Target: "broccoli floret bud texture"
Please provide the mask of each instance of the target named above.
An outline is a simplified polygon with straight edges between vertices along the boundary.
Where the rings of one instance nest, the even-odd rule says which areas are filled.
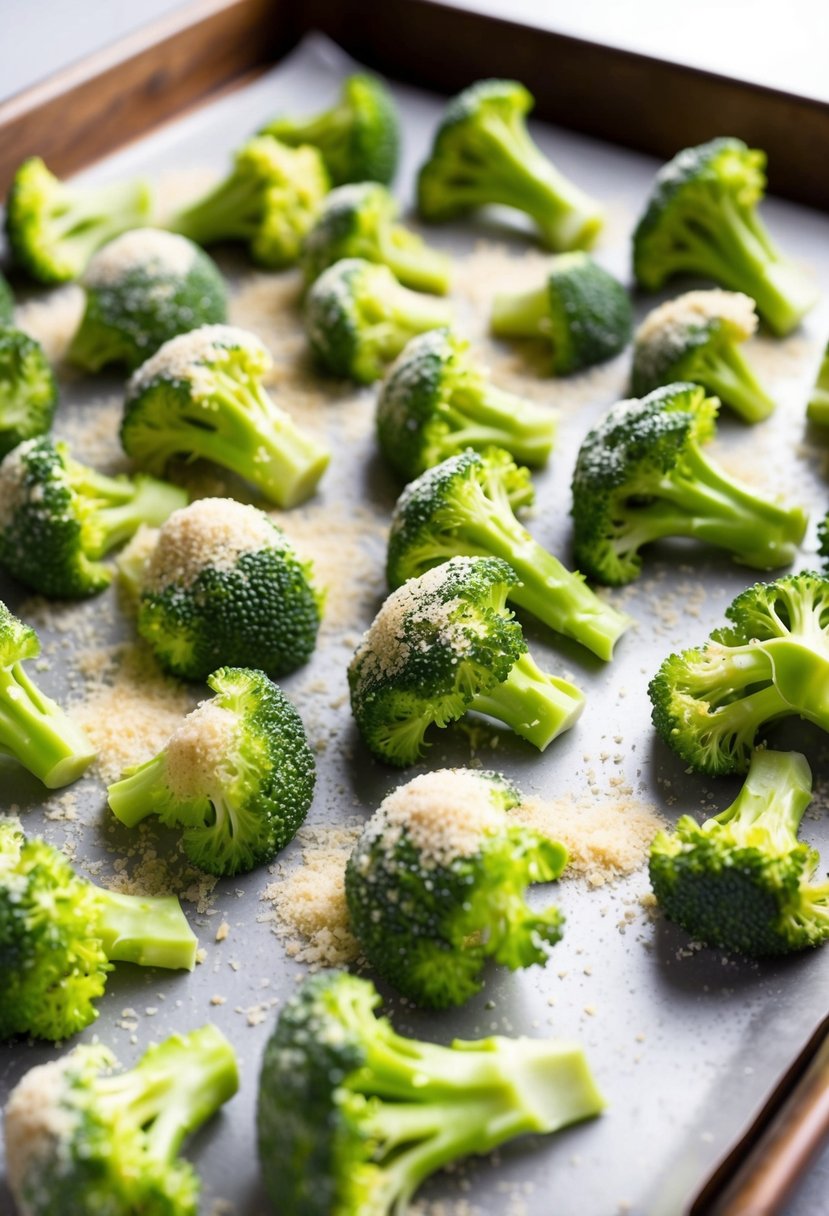
[[[306,662],[314,648],[321,615],[321,597],[313,587],[311,566],[298,556],[283,533],[261,510],[227,499],[202,499],[173,514],[161,529],[155,546],[137,577],[139,594],[138,628],[164,667],[175,675],[194,680],[204,680],[222,664],[260,669],[272,676],[284,674]]]
[[[493,386],[485,370],[478,367],[469,352],[469,344],[446,329],[437,329],[411,341],[390,371],[377,400],[377,436],[383,456],[406,482],[468,447],[480,451],[495,446],[505,449],[518,461],[534,466],[545,465],[552,448],[556,426],[556,413]]]
[[[829,426],[829,342],[827,344],[811,395],[807,407],[807,415],[810,421],[822,426]]]
[[[337,102],[328,110],[306,117],[279,116],[268,123],[261,132],[293,147],[309,144],[320,152],[333,185],[337,186],[350,182],[376,181],[388,185],[394,177],[398,163],[400,139],[400,120],[396,104],[386,85],[374,75],[360,73],[349,76],[344,81]]]
[[[435,135],[430,157],[420,170],[418,181],[418,207],[422,218],[438,223],[491,204],[505,205],[526,213],[536,224],[542,244],[556,252],[590,247],[602,226],[603,216],[600,206],[565,177],[541,152],[527,131],[525,120],[535,101],[525,86],[513,80],[480,80],[450,101]]]
[[[646,208],[634,235],[633,260],[636,280],[644,290],[654,291],[675,274],[701,276],[727,289],[745,293],[756,302],[758,313],[778,336],[788,334],[814,304],[817,294],[813,285],[777,249],[756,210],[765,192],[765,154],[734,138],[721,138],[681,151],[658,172]]]
[[[730,624],[713,632],[707,645],[667,657],[649,686],[654,724],[662,738],[694,769],[713,774],[747,771],[755,742],[767,726],[784,717],[799,717],[829,731],[829,579],[806,571],[752,587],[740,594],[725,612]]]
[[[356,258],[345,258],[326,269],[312,285],[305,303],[305,322],[311,348],[318,362],[334,374],[367,383],[380,378],[388,366],[414,336],[451,322],[451,310],[443,301],[403,288],[387,267]]]
[[[152,813],[166,824],[183,828],[183,851],[199,867],[217,875],[233,875],[266,863],[294,837],[312,803],[316,765],[299,714],[279,688],[260,671],[240,668],[223,668],[210,675],[207,682],[217,695],[192,710],[158,756],[126,772],[122,779],[108,788],[108,803],[118,819],[131,828]]]
[[[40,158],[34,157],[24,162],[16,172],[8,196],[6,208],[6,231],[15,260],[30,276],[44,283],[55,283],[75,279],[82,274],[95,251],[114,237],[130,229],[144,226],[151,220],[152,202],[148,186],[140,181],[93,186],[66,185],[51,173]]]
[[[585,583],[582,575],[570,571],[535,541],[515,516],[514,509],[531,504],[534,493],[528,470],[517,467],[507,452],[492,448],[481,454],[468,448],[424,473],[404,489],[394,510],[388,550],[387,575],[392,588],[457,554],[489,556],[505,560],[515,572],[508,594],[512,603],[532,614],[550,628],[576,640],[606,661],[611,658],[616,641],[632,623],[631,619],[598,597]]]
[[[752,753],[745,783],[734,803],[721,813],[699,825],[690,815],[682,815],[673,832],[659,832],[650,849],[650,884],[664,912],[699,942],[755,957],[778,955],[821,945],[829,938],[829,882],[812,882],[820,863],[816,850],[798,840],[798,830],[812,793],[811,771],[804,755],[761,750]]]
[[[377,182],[362,182],[339,187],[328,195],[304,243],[302,259],[306,280],[310,284],[329,266],[345,258],[358,258],[387,266],[402,285],[414,290],[444,294],[449,290],[451,262],[447,255],[429,248],[420,237],[397,222],[398,206],[390,192]]]
[[[18,329],[0,326],[0,460],[22,441],[47,433],[51,426],[58,398],[58,389],[53,371],[40,344]]]
[[[198,1216],[199,1178],[193,1166],[176,1156],[184,1140],[238,1091],[238,1069],[233,1049],[216,1028],[209,1024],[184,1036],[175,1035],[147,1050],[132,1070],[121,1071],[113,1054],[103,1045],[80,1045],[64,1057],[28,1071],[12,1092],[5,1112],[5,1133],[10,1187],[23,1216],[139,1216]]]
[[[457,557],[406,583],[388,597],[357,650],[348,670],[352,711],[363,740],[375,756],[401,767],[415,762],[421,753],[424,735],[429,725],[444,727],[472,709],[496,719],[541,750],[579,718],[585,697],[574,685],[541,671],[529,654],[520,626],[503,605],[517,578],[504,560],[482,557]]]
[[[609,360],[621,352],[630,340],[632,329],[632,311],[629,297],[624,287],[586,253],[576,252],[552,259],[543,286],[526,292],[497,294],[493,302],[490,325],[493,335],[508,338],[539,338],[552,345],[551,368],[554,375],[566,375]]]
[[[133,374],[127,386],[120,438],[125,451],[142,467],[160,475],[174,456],[201,457],[229,469],[255,485],[269,501],[287,509],[311,497],[329,462],[329,453],[319,442],[303,432],[269,395],[262,382],[274,361],[256,336],[228,325],[204,326],[168,341]]]
[[[257,1120],[259,1156],[268,1193],[282,1216],[402,1216],[419,1185],[435,1171],[464,1156],[485,1153],[514,1137],[529,1132],[547,1134],[600,1113],[604,1104],[580,1047],[559,1041],[496,1037],[444,1047],[396,1035],[388,1020],[375,1014],[380,998],[370,982],[339,972],[321,972],[305,981],[283,1008],[266,1050],[260,1078]]]
[[[75,873],[64,855],[42,840],[26,838],[15,821],[0,818],[0,973],[5,978],[0,990],[0,1040],[22,1033],[49,1040],[61,1040],[81,1030],[98,1016],[94,1003],[103,993],[112,962],[121,961],[171,969],[194,969],[197,942],[175,897],[146,897],[122,894],[96,886]]]
[[[580,449],[573,478],[574,549],[577,563],[590,577],[613,586],[634,580],[641,571],[641,547],[664,537],[687,537],[727,550],[739,562],[763,570],[791,564],[804,534],[808,518],[800,508],[783,506],[753,492],[719,467],[702,449],[715,436],[718,402],[697,385],[677,383],[656,390],[643,398],[620,402],[590,431]]]
[[[565,847],[516,822],[509,812],[520,803],[520,794],[502,776],[480,770],[458,769],[426,773],[391,792],[363,830],[346,868],[346,890],[351,926],[368,961],[384,979],[416,1004],[438,1009],[461,1004],[480,990],[487,958],[513,969],[546,964],[550,948],[560,939],[563,917],[553,905],[536,913],[525,903],[524,890],[530,883],[551,881],[559,877],[568,858]]]

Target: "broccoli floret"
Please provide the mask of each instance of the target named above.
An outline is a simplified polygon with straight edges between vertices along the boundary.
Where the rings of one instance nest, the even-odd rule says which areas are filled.
[[[734,138],[719,138],[681,151],[658,172],[647,205],[634,234],[633,260],[635,277],[642,288],[653,292],[675,274],[703,276],[730,290],[742,292],[755,300],[760,315],[779,336],[791,332],[818,297],[814,286],[776,249],[756,209],[765,191],[765,154]]]
[[[13,293],[9,284],[3,275],[0,272],[0,326],[4,327],[13,325],[15,303]]]
[[[566,251],[591,246],[603,224],[603,213],[598,204],[566,178],[541,152],[527,131],[525,119],[534,104],[534,98],[524,86],[514,80],[481,80],[451,99],[435,135],[430,157],[420,170],[418,181],[418,205],[421,216],[428,221],[444,221],[489,204],[507,205],[525,213],[536,223],[542,243],[554,251]]]
[[[58,389],[53,371],[39,343],[18,329],[0,326],[0,459],[24,440],[46,433],[51,428],[58,397]]]
[[[442,327],[411,341],[392,369],[379,394],[377,406],[377,437],[384,457],[406,482],[467,447],[482,451],[494,445],[506,450],[517,460],[535,466],[547,463],[556,430],[556,413],[492,386],[486,370],[478,367],[469,352],[469,344]]]
[[[346,258],[329,267],[316,279],[306,299],[305,322],[310,344],[316,358],[331,372],[366,384],[380,378],[388,365],[403,349],[413,336],[449,323],[451,319],[450,307],[441,301],[403,288],[387,267],[356,258]]]
[[[23,671],[22,662],[40,655],[40,643],[35,631],[17,618],[0,601],[0,756],[12,757],[37,777],[49,788],[59,788],[76,781],[92,762],[96,754],[87,736],[52,699],[44,695],[33,680]]]
[[[587,254],[578,252],[552,258],[543,286],[527,292],[497,294],[493,302],[490,325],[492,333],[500,337],[541,338],[552,345],[551,369],[554,375],[565,375],[607,361],[621,352],[630,340],[632,329],[632,311],[629,297],[623,286]]]
[[[594,594],[580,574],[572,572],[533,539],[514,514],[514,509],[531,504],[534,492],[528,469],[517,467],[507,452],[492,447],[482,454],[468,449],[425,472],[402,491],[393,515],[388,550],[387,573],[390,586],[396,587],[456,554],[493,556],[507,561],[515,573],[508,593],[511,603],[527,611],[555,631],[573,638],[604,660],[610,660],[616,642],[633,621]]]
[[[305,118],[279,117],[272,120],[262,129],[261,134],[269,135],[290,146],[311,145],[319,150],[334,186],[352,182],[375,181],[388,185],[394,178],[398,163],[400,140],[400,121],[397,106],[387,86],[375,76],[361,73],[349,76],[343,82],[338,101],[330,109]]]
[[[230,326],[206,326],[169,340],[133,374],[127,386],[121,433],[123,449],[142,467],[160,475],[174,456],[205,458],[240,475],[258,488],[269,500],[284,508],[295,506],[313,494],[330,458],[325,447],[301,431],[268,394],[262,379],[274,364],[265,346],[253,335]]]
[[[653,890],[666,915],[702,943],[753,956],[778,955],[821,945],[829,938],[829,882],[812,883],[819,864],[818,852],[798,839],[798,829],[812,794],[811,772],[804,755],[762,750],[752,753],[746,781],[735,802],[724,811],[700,825],[689,815],[681,816],[674,832],[659,832],[650,849],[650,874]]]
[[[533,912],[524,900],[527,885],[558,879],[568,859],[565,847],[514,821],[508,813],[521,802],[519,792],[500,774],[462,769],[425,773],[390,793],[364,829],[347,863],[345,883],[351,927],[367,960],[387,982],[418,1005],[439,1009],[462,1004],[483,987],[483,969],[488,958],[513,970],[546,963],[550,948],[560,939],[563,918],[554,906]]]
[[[206,195],[176,214],[166,226],[202,246],[230,240],[245,243],[254,261],[267,268],[278,268],[296,263],[303,242],[329,189],[330,181],[320,153],[310,145],[292,149],[270,136],[261,135],[250,140],[236,152],[232,172]]]
[[[694,769],[713,774],[747,771],[755,740],[765,726],[783,717],[798,716],[829,731],[829,578],[808,571],[749,588],[734,600],[725,614],[731,625],[713,631],[706,645],[667,657],[649,686],[655,728],[665,741]]]
[[[260,1080],[257,1118],[259,1155],[267,1190],[282,1216],[402,1216],[413,1193],[427,1177],[459,1157],[486,1152],[524,1132],[549,1133],[600,1113],[604,1106],[581,1048],[564,1042],[500,1037],[441,1046],[396,1035],[388,1020],[374,1013],[381,1000],[371,982],[330,970],[308,978],[286,1003],[266,1049]]]
[[[280,528],[258,509],[227,499],[202,499],[173,514],[161,529],[144,568],[137,576],[139,593],[138,628],[165,669],[187,679],[204,680],[220,666],[251,667],[275,677],[290,672],[308,660],[314,648],[321,615],[322,596],[313,588],[311,564],[299,558]]]
[[[405,583],[388,597],[354,655],[348,671],[352,711],[362,738],[372,752],[388,763],[404,766],[415,762],[422,751],[425,732],[432,723],[441,728],[472,710],[492,717],[541,750],[578,720],[584,705],[584,696],[574,685],[541,671],[530,655],[520,626],[503,605],[517,578],[506,562],[489,557],[456,557]]]
[[[304,243],[302,260],[306,281],[310,284],[329,266],[345,258],[360,258],[387,266],[403,286],[416,290],[444,294],[449,290],[451,261],[448,256],[428,247],[419,236],[397,223],[398,205],[385,186],[370,181],[338,187],[328,195]]]
[[[34,157],[24,161],[15,174],[6,203],[6,231],[15,260],[35,279],[47,283],[69,281],[82,274],[93,253],[112,238],[129,229],[144,226],[151,220],[152,202],[149,186],[140,181],[92,186],[66,185],[51,173],[40,158]]]
[[[807,416],[811,422],[824,426],[829,426],[829,343],[828,341],[807,408]]]
[[[191,1164],[177,1156],[184,1139],[215,1113],[238,1090],[238,1070],[233,1048],[215,1027],[209,1024],[183,1037],[176,1035],[148,1049],[133,1069],[121,1072],[113,1055],[104,1045],[83,1044],[64,1057],[28,1071],[12,1092],[5,1113],[5,1134],[10,1188],[24,1216],[58,1216],[61,1212],[97,1216],[198,1216],[199,1177]]]
[[[718,402],[699,385],[676,383],[656,390],[643,398],[620,402],[589,432],[580,449],[573,478],[574,551],[578,565],[589,577],[613,586],[631,582],[641,572],[641,547],[666,537],[690,537],[730,552],[738,562],[764,570],[791,564],[804,534],[808,518],[799,507],[785,508],[751,491],[706,456],[702,449],[715,436]]]
[[[44,436],[26,441],[11,451],[0,464],[0,564],[26,585],[49,597],[82,598],[98,593],[111,582],[111,570],[99,560],[115,546],[130,538],[141,524],[158,525],[188,500],[185,491],[150,477],[107,477],[73,459],[66,444]]]
[[[110,363],[122,363],[133,371],[164,343],[179,334],[226,320],[226,291],[223,278],[214,262],[196,245],[179,235],[154,229],[137,229],[116,238],[93,256],[82,279],[86,297],[84,316],[68,350],[68,357],[74,363],[93,372]]]
[[[755,334],[757,323],[754,301],[742,293],[709,290],[689,292],[658,307],[646,317],[635,338],[632,374],[632,391],[638,398],[660,387],[681,381],[699,384],[748,422],[757,423],[774,411],[775,403],[763,390],[738,346]]]
[[[283,692],[260,671],[226,667],[211,674],[206,681],[217,695],[191,711],[157,757],[127,770],[123,778],[108,788],[108,803],[118,819],[131,828],[152,813],[163,823],[184,828],[182,840],[185,853],[193,863],[212,874],[227,876],[250,870],[271,860],[293,837],[304,820],[313,798],[316,765],[299,714]]]
[[[98,1016],[93,1002],[103,994],[112,962],[121,961],[170,969],[194,969],[197,943],[176,897],[143,897],[106,890],[75,874],[64,855],[42,840],[25,837],[15,820],[0,819],[0,973],[5,978],[0,988],[0,1040],[23,1033],[50,1040],[61,1040],[84,1028]]]

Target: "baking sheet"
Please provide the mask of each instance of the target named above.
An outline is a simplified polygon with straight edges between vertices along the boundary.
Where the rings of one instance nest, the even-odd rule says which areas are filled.
[[[598,890],[572,880],[534,893],[540,903],[554,897],[567,915],[567,929],[547,968],[515,974],[490,971],[485,991],[460,1011],[438,1015],[388,1005],[400,1030],[441,1041],[496,1032],[574,1037],[583,1044],[609,1104],[603,1118],[546,1140],[524,1141],[432,1181],[421,1197],[449,1205],[431,1210],[536,1216],[607,1216],[608,1212],[675,1213],[827,1009],[829,952],[758,966],[709,951],[688,951],[685,936],[648,916],[639,901],[648,885],[642,873]],[[668,651],[701,642],[752,574],[693,546],[664,545],[647,560],[645,578],[617,598],[639,623],[623,640],[610,666],[528,624],[527,639],[542,666],[572,675],[589,694],[581,723],[540,757],[515,739],[477,753],[462,730],[435,735],[427,766],[495,762],[527,791],[555,797],[614,797],[620,783],[673,818],[687,809],[726,807],[739,785],[689,775],[655,738],[650,726],[646,682]],[[153,1041],[212,1019],[232,1040],[241,1056],[242,1092],[187,1148],[204,1179],[203,1208],[256,1216],[269,1210],[257,1180],[253,1118],[260,1055],[276,1014],[266,1006],[290,993],[305,969],[290,960],[262,916],[261,891],[273,877],[262,871],[218,884],[209,915],[185,904],[208,958],[191,976],[120,966],[112,973],[98,1019],[79,1039],[101,1038],[127,1066]],[[804,404],[829,325],[829,308],[824,300],[799,333],[782,343],[760,337],[748,352],[780,406],[773,418],[752,431],[724,416],[717,445],[723,460],[751,479],[806,504],[814,517],[801,565],[814,563],[814,525],[827,503],[821,439],[805,429]],[[203,165],[223,172],[229,152],[270,114],[281,109],[311,110],[333,95],[350,62],[322,39],[313,39],[256,82],[130,146],[87,175],[95,179]],[[329,630],[309,667],[281,682],[289,694],[296,691],[313,736],[331,739],[319,758],[319,784],[309,824],[322,825],[367,816],[389,790],[409,776],[376,764],[359,745],[342,698],[349,645]],[[574,382],[543,380],[519,351],[507,384],[560,408],[559,438],[550,468],[537,477],[539,503],[530,527],[551,551],[567,555],[570,475],[578,445],[589,426],[625,389],[629,356]],[[536,123],[536,139],[568,175],[607,204],[610,222],[596,254],[609,269],[628,280],[629,236],[657,165],[644,157]],[[321,487],[318,510],[362,508],[366,515],[365,549],[381,567],[384,549],[378,530],[394,503],[395,485],[375,454],[368,389],[363,410],[338,419],[335,387],[320,383],[333,402],[324,419],[335,457]],[[86,859],[104,859],[105,873],[130,846],[130,837],[108,821],[100,783],[89,777],[79,785],[76,820],[54,819],[55,799],[43,806],[40,788],[8,765],[0,771],[0,806],[19,807],[25,830],[71,846],[81,869]],[[764,207],[769,226],[787,252],[812,267],[824,291],[829,287],[829,218],[773,199]],[[405,205],[442,104],[439,98],[402,86],[397,92],[406,116],[404,162],[396,188]],[[463,257],[495,257],[480,250],[482,240],[518,257],[533,246],[518,232],[494,220],[429,229],[429,241]],[[774,732],[775,744],[805,749],[815,772],[817,798],[804,828],[829,858],[829,834],[820,810],[828,789],[827,746],[816,730],[790,722]],[[120,390],[117,378],[66,382],[56,431],[72,434],[76,456],[92,459],[79,437],[78,419],[90,419]],[[42,636],[51,661],[38,678],[52,696],[78,695],[70,633]],[[0,1047],[0,1100],[27,1069],[60,1053],[56,1047],[16,1043]],[[76,613],[86,613],[101,641],[130,636],[131,626],[111,590]],[[470,285],[457,303],[459,323],[479,339],[481,322],[469,300],[501,287],[511,272],[505,260],[501,281]],[[15,611],[28,597],[7,581],[0,594]],[[377,588],[368,586],[361,628],[368,625]],[[242,260],[222,257],[222,267],[237,275]],[[501,371],[508,346],[490,350]],[[230,926],[226,941],[213,941],[222,920]],[[12,1208],[0,1183],[0,1212]],[[638,303],[640,316],[657,301]]]

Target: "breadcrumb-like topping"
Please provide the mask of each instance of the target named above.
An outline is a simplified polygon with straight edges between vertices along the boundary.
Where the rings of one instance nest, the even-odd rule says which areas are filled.
[[[116,285],[131,271],[143,269],[155,274],[183,277],[189,273],[198,255],[198,247],[183,236],[153,228],[142,228],[129,231],[115,238],[93,255],[83,277],[84,286],[94,289]]]
[[[213,384],[209,369],[232,359],[234,350],[243,350],[249,358],[244,372],[264,375],[272,365],[271,356],[259,338],[249,332],[228,325],[207,325],[177,336],[162,345],[158,351],[142,364],[132,376],[127,384],[126,397],[128,402],[158,380],[187,381],[193,396],[208,396]]]
[[[36,1179],[40,1171],[40,1163],[52,1154],[55,1143],[68,1142],[78,1122],[78,1112],[62,1103],[66,1092],[66,1069],[68,1057],[35,1067],[25,1074],[10,1096],[5,1113],[6,1163],[10,1188],[18,1195],[27,1179]],[[27,1216],[27,1207],[21,1208],[22,1216]]]
[[[754,301],[743,293],[712,289],[690,291],[659,306],[649,313],[637,331],[635,339],[637,347],[657,340],[660,344],[670,341],[672,334],[680,347],[684,347],[688,328],[704,327],[714,321],[721,321],[741,340],[746,340],[755,333],[758,323]]]
[[[231,570],[242,555],[271,547],[277,542],[284,548],[288,543],[278,528],[257,508],[224,498],[208,498],[199,500],[172,513],[159,531],[157,543],[144,570],[141,585],[142,592],[159,593],[170,587],[189,588],[206,567],[218,570]]]
[[[208,795],[222,769],[224,758],[233,753],[240,726],[238,716],[210,699],[200,703],[185,719],[169,740],[166,750],[166,772],[167,782],[174,797],[184,800]]]

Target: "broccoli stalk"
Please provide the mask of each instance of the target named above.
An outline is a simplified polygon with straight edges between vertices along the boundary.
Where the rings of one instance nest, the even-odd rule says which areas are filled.
[[[186,492],[180,488],[154,478],[139,475],[133,478],[110,477],[72,461],[70,468],[73,490],[83,496],[83,526],[86,537],[85,552],[90,559],[98,559],[133,536],[140,526],[156,527],[161,525],[172,513],[186,504]]]
[[[757,422],[767,418],[776,405],[759,383],[751,367],[739,348],[732,343],[725,343],[717,348],[709,347],[700,352],[694,364],[695,379],[704,384],[709,391],[731,407],[746,421]]]
[[[829,344],[828,342],[807,407],[807,416],[810,421],[822,426],[829,426]]]
[[[489,716],[502,723],[542,751],[560,734],[571,728],[581,714],[584,704],[583,694],[571,683],[542,670],[529,653],[525,652],[516,660],[504,681],[476,694],[468,705],[469,709]]]
[[[97,913],[95,931],[109,960],[163,968],[193,970],[197,942],[181,909],[178,899],[173,896],[148,897],[124,894],[96,887]]]

